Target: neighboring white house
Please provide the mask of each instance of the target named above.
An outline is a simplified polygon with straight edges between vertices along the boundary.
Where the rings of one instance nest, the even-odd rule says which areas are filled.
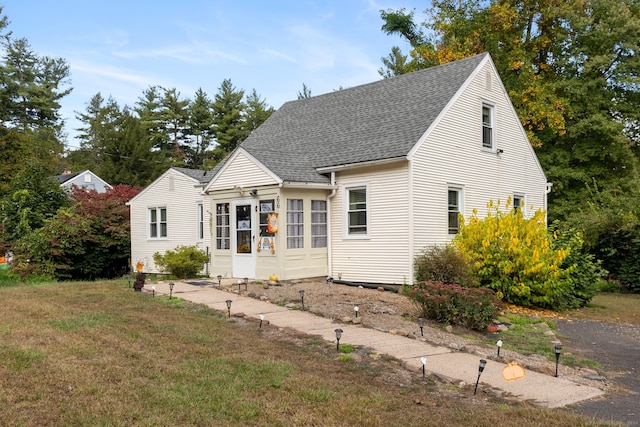
[[[60,175],[54,176],[54,177],[60,184],[60,186],[66,189],[71,189],[73,185],[90,190],[95,190],[100,193],[105,192],[113,187],[88,169],[82,172],[66,172]]]
[[[210,276],[265,279],[274,274],[281,280],[327,276],[346,281],[377,283],[413,283],[413,258],[427,246],[448,243],[458,230],[458,213],[468,217],[475,207],[482,216],[488,202],[513,198],[529,216],[536,209],[545,209],[549,185],[489,55],[483,54],[455,62],[314,97],[285,103],[214,170],[211,179],[203,188],[202,201],[212,208]],[[132,246],[136,254],[151,254],[155,249],[136,249],[156,242],[134,227],[149,229],[141,224],[145,213],[135,212],[132,202]],[[172,224],[181,216],[171,212],[172,207],[167,205],[167,243],[181,241],[170,230],[194,227],[185,220]],[[168,203],[172,194],[154,183],[153,204],[145,203],[143,209]]]
[[[153,253],[158,252],[163,253],[169,249],[175,249],[178,245],[195,246],[210,254],[211,246],[210,220],[211,216],[209,198],[204,196],[202,189],[212,175],[204,171],[173,167],[168,170],[129,201],[131,229],[131,257],[132,269],[140,262],[144,272],[155,273],[160,272],[153,260]],[[207,264],[203,269],[202,274],[208,274],[209,269]]]

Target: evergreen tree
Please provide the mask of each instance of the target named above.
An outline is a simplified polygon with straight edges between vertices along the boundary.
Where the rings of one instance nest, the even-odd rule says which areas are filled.
[[[210,154],[209,149],[214,136],[213,132],[213,118],[212,103],[205,92],[200,88],[196,91],[194,100],[189,104],[188,119],[186,133],[190,138],[185,153],[186,157],[185,162],[187,166],[194,169],[198,169],[202,168],[205,161]]]
[[[246,98],[246,118],[245,122],[248,133],[251,133],[267,120],[274,111],[274,108],[268,105],[265,100],[260,97],[254,88],[251,93]]]
[[[215,156],[218,161],[234,150],[246,137],[248,134],[245,126],[243,114],[246,107],[243,101],[244,94],[244,90],[237,90],[233,85],[230,79],[225,79],[222,83],[217,93],[214,98],[213,107],[214,114],[213,119],[215,136],[217,143],[215,150]]]
[[[185,133],[187,126],[189,101],[185,99],[180,99],[180,93],[174,88],[170,89],[164,89],[164,93],[160,103],[160,114],[163,131],[168,137],[171,155],[176,165],[184,166],[187,146]]]

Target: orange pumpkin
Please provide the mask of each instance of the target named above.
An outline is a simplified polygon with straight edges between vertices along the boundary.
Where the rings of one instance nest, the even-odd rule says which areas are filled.
[[[516,362],[510,362],[503,370],[502,374],[504,379],[507,381],[515,381],[523,378],[526,376],[524,368]]]

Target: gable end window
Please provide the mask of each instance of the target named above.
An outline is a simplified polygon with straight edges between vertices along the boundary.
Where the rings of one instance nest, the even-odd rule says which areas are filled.
[[[462,188],[449,187],[448,192],[448,235],[457,234],[459,231],[459,216],[461,212],[462,198]]]
[[[345,188],[346,196],[348,201],[347,210],[347,234],[351,236],[359,237],[357,236],[366,237],[368,234],[368,216],[367,193],[367,188],[364,186]]]
[[[492,150],[495,148],[495,107],[492,105],[483,102],[482,109],[482,148]]]
[[[148,209],[149,215],[149,237],[153,239],[162,238],[167,238],[167,212],[166,207],[153,207]]]

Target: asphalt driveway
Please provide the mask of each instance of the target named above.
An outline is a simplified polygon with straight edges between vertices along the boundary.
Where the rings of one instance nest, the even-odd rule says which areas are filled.
[[[636,325],[582,320],[557,320],[558,332],[565,348],[573,353],[598,362],[604,367],[604,375],[608,381],[612,381],[624,388],[626,392],[609,395],[605,398],[586,401],[576,404],[572,408],[576,412],[606,420],[625,423],[631,426],[640,426],[640,326]]]

